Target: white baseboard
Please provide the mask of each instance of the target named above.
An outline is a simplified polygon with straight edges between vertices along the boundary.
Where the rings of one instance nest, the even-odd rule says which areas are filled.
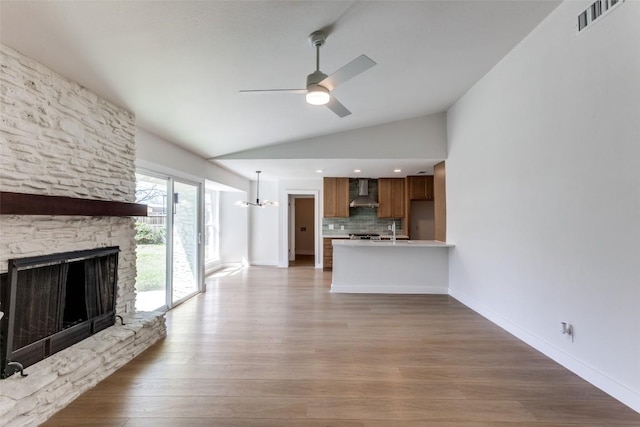
[[[352,286],[348,285],[335,286],[332,282],[331,289],[331,293],[356,293],[379,294],[444,294],[444,295],[448,294],[448,290],[446,288],[438,287],[396,286],[368,286],[364,287],[360,285],[356,285]]]
[[[243,262],[239,261],[235,262],[226,262],[221,264],[221,268],[241,268],[245,266]]]
[[[249,262],[251,266],[278,266],[278,261],[276,260],[253,260]]]
[[[555,346],[524,329],[468,296],[449,289],[449,295],[489,320],[566,368],[619,401],[640,413],[640,394],[606,375],[596,369]]]
[[[224,265],[219,261],[205,265],[205,271],[204,273],[205,277],[216,271],[222,269],[220,268],[224,268]]]

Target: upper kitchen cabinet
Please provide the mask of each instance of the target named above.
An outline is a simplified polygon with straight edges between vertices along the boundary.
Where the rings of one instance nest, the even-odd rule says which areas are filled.
[[[324,178],[323,195],[324,193],[324,218],[349,217],[349,178]]]
[[[433,200],[434,196],[434,180],[433,176],[407,176],[409,200],[425,200],[429,201]]]
[[[403,218],[405,215],[405,178],[380,178],[378,181],[378,201],[379,205],[378,210],[378,218]]]

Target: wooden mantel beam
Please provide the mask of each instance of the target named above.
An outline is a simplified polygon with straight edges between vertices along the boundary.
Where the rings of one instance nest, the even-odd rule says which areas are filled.
[[[62,196],[55,196],[8,192],[0,191],[0,215],[52,215],[75,216],[147,216],[147,205],[134,203],[77,198]]]

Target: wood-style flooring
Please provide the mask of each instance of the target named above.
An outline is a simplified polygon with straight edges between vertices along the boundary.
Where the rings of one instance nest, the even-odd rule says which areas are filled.
[[[244,270],[228,270],[208,279],[207,291],[167,313],[168,336],[53,417],[45,426],[148,426],[299,427],[342,426],[350,427],[413,426],[423,427],[596,426],[640,426],[640,415],[592,386],[448,296],[330,294],[331,273],[303,267],[286,269],[254,267]]]
[[[295,259],[296,260],[289,261],[289,267],[309,267],[309,266],[313,267],[315,262],[315,256],[313,255],[302,255],[296,254]]]

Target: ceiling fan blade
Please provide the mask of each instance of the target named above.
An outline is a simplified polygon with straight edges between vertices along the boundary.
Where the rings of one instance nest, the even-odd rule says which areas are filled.
[[[277,92],[302,94],[306,94],[307,93],[307,89],[268,89],[264,90],[241,90],[238,92],[243,93],[260,93]]]
[[[365,55],[363,54],[347,64],[320,82],[319,85],[323,86],[330,90],[332,90],[348,80],[376,65],[377,63]]]
[[[342,118],[347,116],[351,114],[351,112],[333,96],[331,96],[330,101],[325,105],[337,115]]]

